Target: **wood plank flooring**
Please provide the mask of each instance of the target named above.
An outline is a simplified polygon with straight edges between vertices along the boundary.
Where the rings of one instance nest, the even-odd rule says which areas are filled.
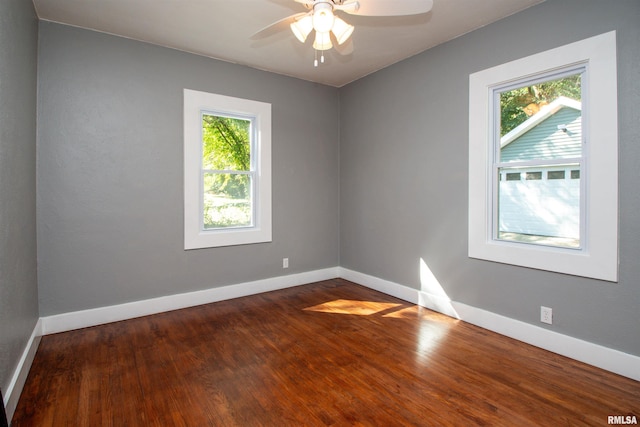
[[[339,426],[448,426],[607,425],[609,415],[636,415],[640,423],[640,383],[586,365],[516,341],[340,279],[336,279],[303,286],[49,336],[42,339],[12,422],[14,426]]]

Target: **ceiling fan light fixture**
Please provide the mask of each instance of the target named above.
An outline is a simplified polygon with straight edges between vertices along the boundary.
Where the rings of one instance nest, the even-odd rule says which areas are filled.
[[[320,2],[314,6],[313,19],[313,27],[316,31],[322,33],[328,33],[332,28],[334,24],[335,16],[334,16],[331,4],[323,2]]]
[[[354,26],[347,23],[339,17],[335,17],[334,24],[331,30],[333,33],[339,45],[342,45],[350,37],[354,30]]]
[[[259,31],[250,38],[254,39],[256,34],[262,33],[271,28],[289,22],[291,30],[300,42],[305,43],[311,31],[315,30],[315,38],[313,45],[315,52],[314,66],[318,66],[318,62],[324,62],[324,51],[334,47],[331,39],[341,47],[349,39],[354,31],[354,26],[349,24],[334,14],[335,11],[354,15],[371,16],[399,16],[425,14],[431,10],[434,0],[293,0],[307,7],[307,12],[300,12],[281,19]],[[340,55],[350,55],[353,51],[353,44],[349,43],[337,50]],[[317,60],[320,54],[320,61]]]
[[[320,32],[316,31],[315,40],[313,44],[313,49],[322,51],[331,49],[333,47],[330,36],[330,32]]]
[[[310,33],[313,29],[313,19],[311,15],[307,15],[302,18],[291,23],[290,27],[293,33],[300,42],[305,43],[306,39]]]

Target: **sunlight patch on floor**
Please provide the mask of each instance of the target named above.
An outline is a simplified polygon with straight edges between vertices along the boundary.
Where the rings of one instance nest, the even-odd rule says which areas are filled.
[[[458,319],[432,310],[418,305],[411,305],[413,306],[406,307],[383,314],[382,317],[403,319],[420,319],[435,322],[447,323],[454,325],[459,321]]]
[[[421,317],[420,313],[421,309],[419,306],[415,306],[406,307],[383,315],[383,317],[408,319],[406,318],[415,319]]]
[[[304,311],[311,311],[328,313],[358,315],[365,316],[374,314],[402,306],[402,304],[392,303],[351,300],[339,299],[311,307],[305,308]]]

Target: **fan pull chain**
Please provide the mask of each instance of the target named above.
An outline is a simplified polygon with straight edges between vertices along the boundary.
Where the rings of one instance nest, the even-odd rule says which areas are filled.
[[[327,47],[327,43],[325,43],[325,38],[328,34],[323,33],[317,34],[315,35],[320,37],[320,42],[319,46],[321,46],[320,63],[324,63],[325,61],[324,51]],[[318,67],[318,50],[316,47],[317,38],[316,37],[316,42],[314,42],[314,67]],[[328,44],[330,49],[331,44],[330,43],[330,42]]]
[[[321,33],[322,42],[323,48],[325,45],[325,39],[324,39],[326,34],[325,33]],[[319,62],[324,63],[325,61],[324,54],[324,50],[321,50],[321,61]]]
[[[317,50],[315,52],[314,67],[318,67]],[[320,59],[320,63],[324,63],[325,62],[325,58],[323,53],[322,51]]]

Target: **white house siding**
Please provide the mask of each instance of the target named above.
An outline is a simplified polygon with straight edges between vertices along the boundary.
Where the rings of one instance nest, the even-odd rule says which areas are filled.
[[[579,165],[564,165],[542,166],[535,167],[502,169],[499,183],[498,218],[500,231],[540,236],[547,236],[580,239],[580,179],[571,179],[571,170],[579,170]],[[581,111],[568,107],[563,107],[501,149],[501,162],[513,162],[582,157]],[[565,179],[548,179],[548,172],[565,170]],[[526,172],[540,172],[540,179],[526,180]],[[506,173],[520,173],[520,180],[507,180]]]
[[[571,170],[576,168],[533,168],[521,170],[522,179],[518,181],[507,181],[503,178],[500,182],[499,213],[499,230],[503,232],[509,232],[541,236],[549,236],[579,239],[580,221],[580,179],[571,179]],[[548,179],[547,172],[557,170],[565,170],[565,179]],[[525,172],[542,172],[542,180],[525,180]]]
[[[505,162],[544,159],[573,158],[581,156],[582,137],[581,116],[581,111],[565,107],[532,129],[501,149],[501,161]],[[557,129],[562,125],[566,126],[567,132]]]

